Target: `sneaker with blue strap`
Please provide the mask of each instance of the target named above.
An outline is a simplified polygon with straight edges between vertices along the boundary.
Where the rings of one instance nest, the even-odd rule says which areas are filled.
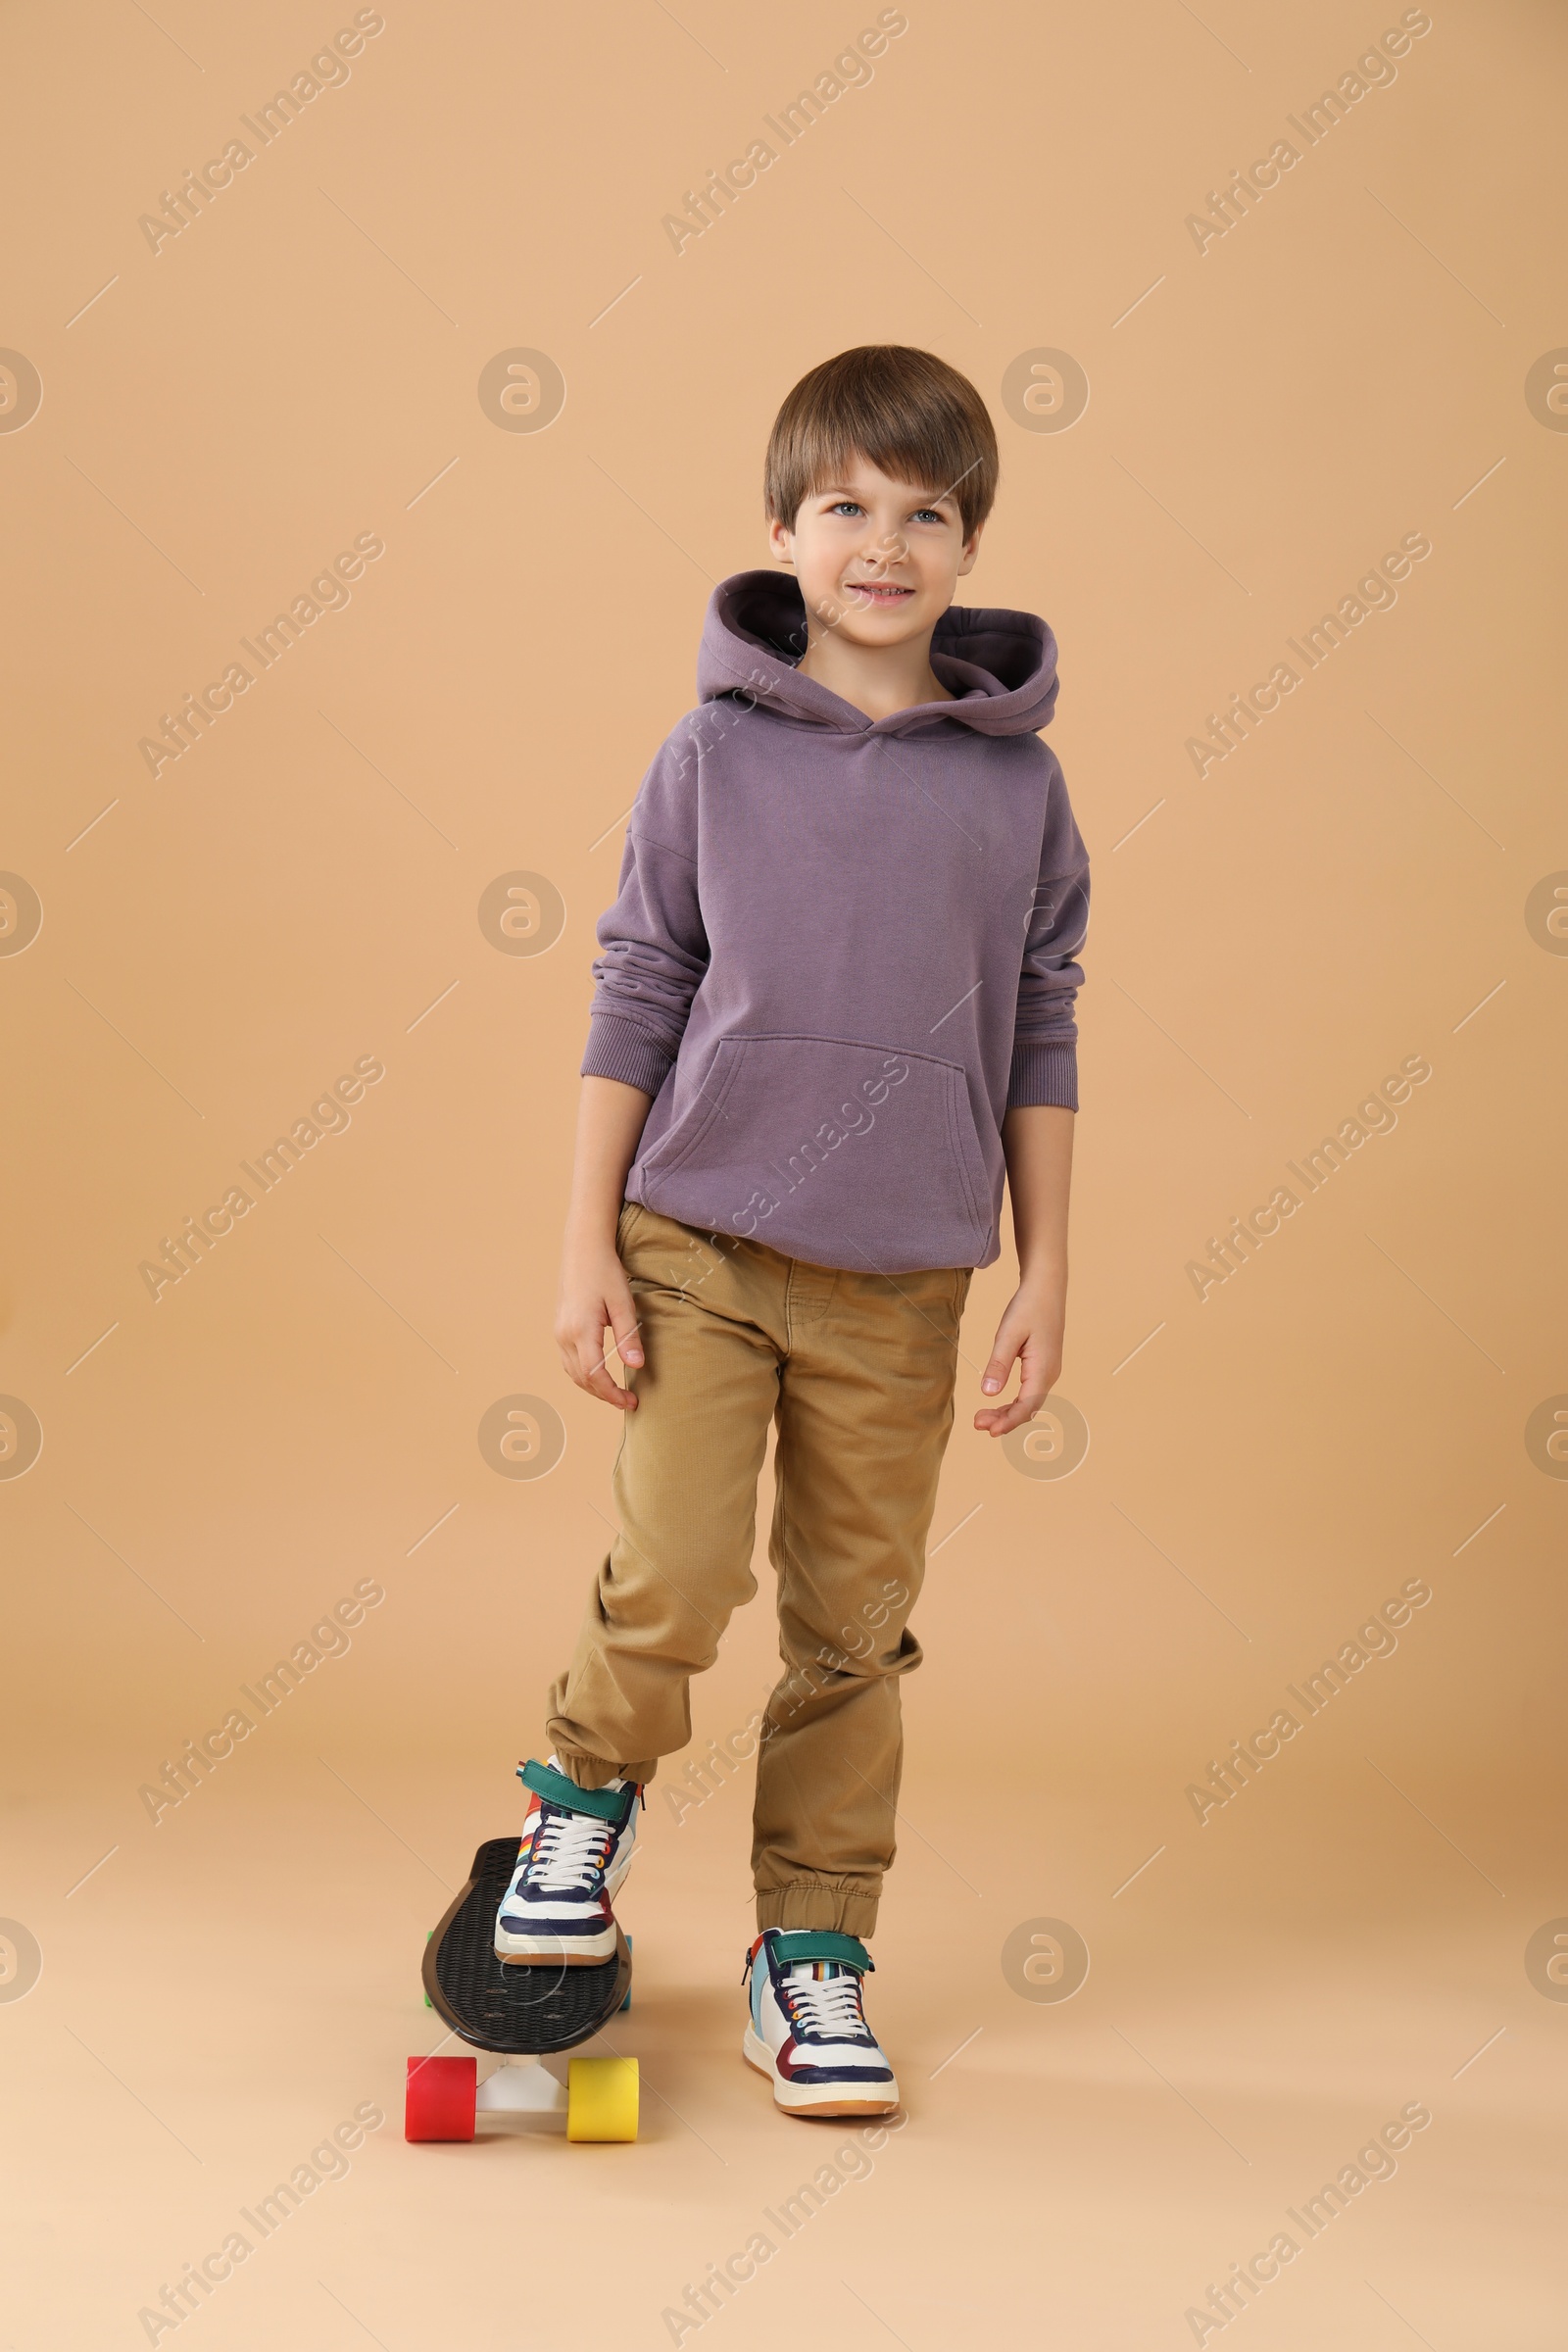
[[[599,1966],[614,1957],[617,1931],[612,1903],[633,1860],[640,1785],[618,1778],[596,1789],[580,1788],[560,1771],[553,1757],[548,1765],[532,1760],[518,1766],[518,1774],[531,1795],[514,1875],[496,1915],[495,1952],[505,1963]]]
[[[743,2046],[747,2062],[771,2079],[775,2105],[788,2114],[808,2117],[889,2114],[897,2108],[899,2093],[894,2073],[865,2020],[861,1980],[873,1967],[867,1948],[857,1938],[837,1932],[769,1930],[756,1938],[747,1961],[751,2011]]]

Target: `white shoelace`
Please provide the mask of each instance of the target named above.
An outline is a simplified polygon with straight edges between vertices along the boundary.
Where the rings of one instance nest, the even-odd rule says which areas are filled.
[[[537,1835],[526,1870],[527,1880],[549,1892],[586,1887],[603,1864],[613,1833],[613,1826],[593,1816],[562,1812],[554,1815]]]
[[[832,1977],[816,1978],[811,1962],[796,1963],[786,1980],[792,2014],[791,2025],[824,2040],[856,2038],[867,2033],[860,2002],[859,1976],[848,1969]]]

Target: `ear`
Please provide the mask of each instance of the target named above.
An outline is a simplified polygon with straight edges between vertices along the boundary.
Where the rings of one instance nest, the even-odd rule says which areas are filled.
[[[977,559],[984,524],[978,526],[965,542],[957,567],[956,577],[966,576],[973,568]]]
[[[787,524],[775,518],[769,521],[768,532],[769,549],[776,561],[793,567],[793,532]]]

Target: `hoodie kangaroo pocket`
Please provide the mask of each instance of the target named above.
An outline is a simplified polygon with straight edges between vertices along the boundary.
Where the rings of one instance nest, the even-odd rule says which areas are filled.
[[[991,1237],[990,1188],[962,1067],[934,1056],[855,1041],[792,1035],[726,1037],[718,1043],[701,1094],[640,1167],[642,1197],[650,1206],[688,1224],[757,1240],[786,1254],[852,1269],[894,1273],[933,1267],[972,1266],[986,1256]]]

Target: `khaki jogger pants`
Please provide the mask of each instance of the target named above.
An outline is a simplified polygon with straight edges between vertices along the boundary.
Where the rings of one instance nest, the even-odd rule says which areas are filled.
[[[958,1323],[971,1277],[967,1268],[889,1276],[819,1268],[748,1241],[710,1237],[631,1202],[619,1218],[617,1245],[636,1301],[646,1367],[630,1376],[639,1407],[627,1415],[612,1483],[621,1531],[602,1565],[570,1667],[549,1692],[549,1734],[563,1772],[589,1788],[622,1774],[641,1781],[690,1741],[689,1677],[710,1666],[732,1610],[758,1591],[752,1571],[758,1487],[769,1421],[777,1419],[776,1502],[771,1535],[784,1675],[762,1711],[752,1847],[759,1928],[824,1928],[864,1936],[874,1925],[882,1878],[892,1861],[902,1758],[899,1679],[921,1661],[906,1620],[920,1588],[941,1462],[953,1422]]]

